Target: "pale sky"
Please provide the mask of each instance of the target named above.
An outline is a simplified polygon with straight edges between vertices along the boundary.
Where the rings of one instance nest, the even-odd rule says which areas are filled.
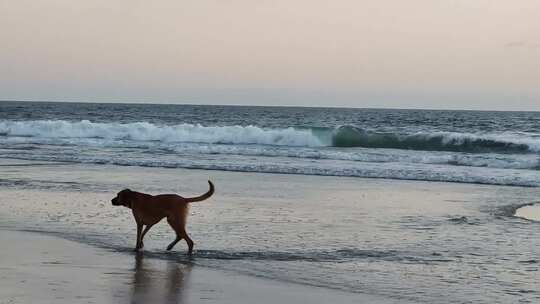
[[[364,1],[326,0],[159,0],[149,1],[127,0],[0,0],[0,100],[39,100],[62,101],[277,105],[518,110],[540,110],[540,0],[370,0]]]

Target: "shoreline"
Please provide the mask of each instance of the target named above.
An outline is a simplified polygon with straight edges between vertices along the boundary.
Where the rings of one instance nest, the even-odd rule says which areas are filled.
[[[532,185],[523,185],[488,183],[445,180],[429,180],[409,178],[395,178],[371,176],[358,176],[336,175],[294,173],[282,172],[247,171],[228,169],[213,169],[202,168],[132,165],[89,163],[83,163],[75,161],[53,160],[33,160],[21,158],[0,157],[0,167],[12,167],[13,176],[6,174],[8,178],[0,181],[5,183],[4,185],[0,184],[3,190],[18,190],[31,189],[36,190],[59,191],[96,192],[96,188],[84,190],[64,188],[44,187],[45,188],[34,187],[26,188],[26,183],[30,184],[33,180],[32,178],[25,178],[24,181],[16,178],[17,176],[24,177],[28,177],[28,171],[23,169],[35,166],[42,166],[50,170],[56,171],[60,174],[65,174],[72,170],[94,172],[102,172],[116,168],[120,172],[136,172],[141,170],[152,173],[159,172],[166,172],[170,174],[172,172],[182,172],[189,176],[206,176],[210,178],[213,176],[223,176],[228,175],[262,177],[270,175],[280,178],[285,178],[290,177],[297,180],[304,178],[311,179],[329,180],[336,179],[343,180],[347,182],[353,181],[373,183],[396,184],[404,184],[417,185],[421,187],[428,185],[452,186],[461,187],[481,187],[490,188],[500,187],[512,189],[540,189],[540,187]],[[66,184],[78,184],[71,182],[55,182],[59,185]],[[112,191],[106,187],[97,191]],[[99,185],[98,180],[94,180],[92,185]]]
[[[130,168],[142,170],[182,170],[198,172],[206,172],[210,177],[215,171],[216,174],[227,173],[262,175],[294,176],[305,177],[338,178],[364,180],[379,180],[391,182],[409,182],[450,184],[480,186],[506,187],[531,189],[540,188],[540,185],[526,181],[525,183],[494,181],[471,180],[456,178],[452,179],[432,178],[427,178],[411,176],[385,176],[376,174],[356,175],[351,175],[336,173],[328,173],[323,170],[320,172],[295,172],[265,170],[256,170],[222,167],[198,167],[184,166],[175,164],[171,165],[167,164],[158,165],[148,164],[126,164],[114,161],[106,163],[96,162],[86,162],[63,160],[39,159],[32,159],[12,157],[0,157],[0,166],[6,167],[40,166],[51,167],[55,166],[80,167],[92,167],[96,168],[109,167]],[[485,167],[473,167],[471,168],[481,169]],[[331,159],[321,159],[321,161],[327,161]],[[491,168],[497,170],[503,170],[500,168]],[[510,170],[519,170],[517,169],[507,169]]]
[[[0,290],[1,303],[147,303],[151,301],[157,303],[272,303],[280,302],[291,303],[358,303],[358,301],[383,304],[404,302],[363,294],[342,292],[337,290],[280,282],[272,280],[210,269],[201,266],[145,257],[144,252],[128,254],[116,252],[45,234],[12,230],[0,229],[0,242],[11,244],[0,252],[1,285]]]

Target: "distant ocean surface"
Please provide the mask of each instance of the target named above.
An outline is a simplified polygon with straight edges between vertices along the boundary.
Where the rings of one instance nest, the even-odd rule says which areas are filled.
[[[116,165],[179,168],[193,168],[215,170],[362,177],[540,187],[540,112],[498,112],[366,109],[231,106],[120,104],[26,102],[0,102],[0,158]]]

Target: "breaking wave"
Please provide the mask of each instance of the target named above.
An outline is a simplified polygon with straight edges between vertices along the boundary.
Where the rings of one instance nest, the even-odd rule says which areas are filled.
[[[301,130],[292,128],[274,129],[266,129],[254,126],[207,126],[188,124],[182,124],[169,126],[165,125],[157,125],[147,122],[125,123],[96,123],[85,120],[74,122],[59,120],[40,120],[38,121],[0,121],[0,135],[9,136],[50,138],[97,138],[123,140],[173,142],[186,142],[228,144],[255,144],[285,146],[302,146],[315,147],[324,145],[309,129]]]
[[[407,150],[440,151],[479,153],[540,153],[540,137],[531,135],[511,134],[484,134],[441,132],[419,132],[408,134],[369,131],[352,126],[341,126],[334,129],[330,128],[263,128],[255,126],[206,126],[190,124],[166,125],[158,125],[147,122],[123,123],[99,123],[86,120],[75,122],[59,120],[12,121],[4,120],[0,122],[0,135],[11,137],[29,137],[33,138],[62,139],[68,138],[81,139],[93,138],[98,139],[144,141],[154,141],[166,143],[176,143],[183,142],[217,144],[253,144],[279,146],[304,147],[342,147],[385,148]]]
[[[540,138],[519,138],[515,135],[493,134],[487,134],[485,135],[466,133],[444,132],[404,134],[371,132],[352,126],[341,126],[335,130],[332,140],[333,146],[340,147],[390,148],[395,149],[437,151],[470,152],[494,152],[517,153],[540,152]]]

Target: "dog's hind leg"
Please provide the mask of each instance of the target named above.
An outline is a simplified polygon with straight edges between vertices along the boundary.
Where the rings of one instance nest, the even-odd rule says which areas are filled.
[[[171,218],[166,219],[175,232],[176,234],[176,238],[167,248],[167,250],[171,250],[181,239],[185,239],[189,249],[188,248],[188,253],[191,254],[193,250],[194,243],[188,235],[185,230],[185,222],[180,219]]]
[[[177,233],[176,230],[178,229],[174,229],[177,234],[176,238],[167,248],[167,250],[171,250],[180,240],[185,239],[188,246],[188,254],[192,254],[194,243],[192,240],[185,231],[186,230],[182,228],[177,230],[179,231]]]
[[[191,254],[193,251],[193,241],[189,236],[186,231],[186,221],[181,217],[179,218],[169,217],[168,216],[167,221],[172,228],[176,234],[176,238],[172,243],[167,246],[167,250],[171,250],[181,239],[185,239],[189,249],[188,254]]]
[[[171,217],[169,217],[168,216],[167,221],[171,227],[175,232],[176,233],[176,237],[174,241],[169,244],[166,249],[168,251],[170,251],[182,238],[182,237],[179,232],[178,227],[178,221]]]
[[[186,241],[187,244],[189,249],[188,254],[190,254],[191,255],[193,250],[194,244],[194,243],[191,238],[190,238],[185,230],[185,228],[183,228],[181,234]]]
[[[182,238],[180,236],[176,236],[175,240],[168,245],[166,249],[168,251],[172,250],[172,249]]]

